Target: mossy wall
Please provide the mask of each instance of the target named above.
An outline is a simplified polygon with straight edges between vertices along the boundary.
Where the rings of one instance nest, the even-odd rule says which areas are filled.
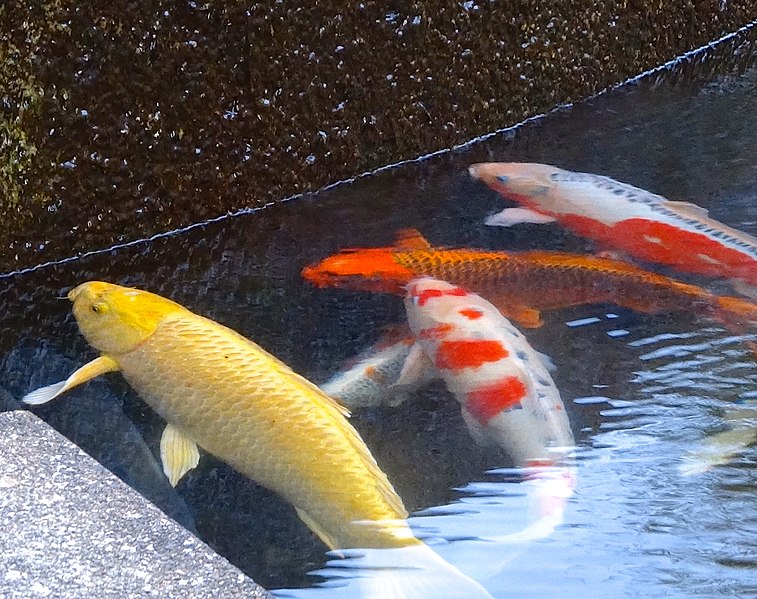
[[[258,206],[384,165],[456,144],[567,102],[580,99],[757,19],[755,0],[483,0],[250,2],[222,1],[102,0],[5,0],[0,6],[0,218],[0,271],[23,267],[171,229],[246,206]]]

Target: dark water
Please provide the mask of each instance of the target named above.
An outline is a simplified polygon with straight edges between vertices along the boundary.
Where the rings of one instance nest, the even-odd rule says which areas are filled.
[[[78,333],[67,302],[54,299],[78,283],[97,278],[161,293],[248,336],[314,381],[324,381],[342,362],[376,340],[384,326],[404,319],[400,298],[312,288],[299,277],[301,268],[344,247],[389,245],[397,228],[416,227],[434,244],[499,249],[591,250],[593,245],[552,225],[524,225],[507,230],[483,226],[483,218],[504,207],[499,197],[466,174],[469,163],[494,160],[546,162],[568,169],[604,174],[678,200],[691,201],[709,209],[713,217],[755,236],[757,229],[757,68],[692,83],[630,86],[463,149],[390,170],[311,196],[158,240],[3,279],[0,288],[0,386],[15,396],[61,379],[95,355]],[[650,317],[605,304],[545,313],[545,326],[527,334],[535,348],[550,355],[558,367],[553,376],[563,396],[578,444],[576,493],[568,499],[562,524],[544,538],[496,546],[502,571],[484,583],[497,597],[744,597],[757,594],[757,450],[750,446],[729,463],[700,474],[685,475],[686,455],[699,449],[706,436],[748,424],[757,395],[755,364],[740,338],[701,317],[685,313]],[[174,491],[165,483],[154,457],[163,425],[116,374],[96,382],[35,411],[268,588],[302,586],[312,581],[305,573],[324,564],[323,548],[286,504],[209,456]],[[473,483],[503,481],[485,471],[510,466],[505,459],[472,443],[455,403],[441,385],[433,385],[401,408],[374,408],[352,419],[412,512],[474,496]],[[520,506],[517,494],[504,494],[462,521],[469,534],[518,526],[511,516]],[[434,524],[452,529],[461,522],[441,516]],[[687,278],[724,292],[728,285]],[[14,407],[13,399],[0,397],[0,406]],[[439,549],[452,562],[455,551]]]

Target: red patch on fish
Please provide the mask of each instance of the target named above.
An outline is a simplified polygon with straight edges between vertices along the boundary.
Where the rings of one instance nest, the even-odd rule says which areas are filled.
[[[545,458],[537,458],[533,459],[527,460],[525,466],[528,468],[542,468],[553,467],[556,465],[555,461]]]
[[[494,417],[504,410],[510,409],[519,404],[522,399],[526,396],[527,390],[523,382],[514,375],[492,384],[466,393],[466,407],[468,411],[479,423],[486,425]]]
[[[453,296],[462,297],[468,295],[468,292],[458,287],[455,287],[451,289],[426,289],[415,293],[415,297],[417,298],[419,306],[424,306],[430,299],[445,296]]]
[[[686,230],[671,224],[638,218],[625,219],[610,227],[590,218],[572,215],[556,215],[563,224],[578,234],[595,239],[609,246],[619,248],[631,255],[642,260],[668,264],[689,272],[713,276],[738,278],[750,281],[757,281],[757,262],[745,253],[728,247],[704,232]]]
[[[460,310],[459,313],[464,316],[472,320],[478,319],[483,316],[483,312],[477,309],[469,308],[465,308],[467,309]]]
[[[430,339],[439,340],[446,336],[450,332],[456,328],[449,323],[445,323],[434,327],[423,329],[419,332],[418,337],[421,339]]]
[[[508,356],[508,352],[500,342],[492,340],[455,340],[453,341],[443,341],[437,349],[435,363],[438,368],[453,370],[461,370],[467,368],[476,368],[486,363],[495,362]]]

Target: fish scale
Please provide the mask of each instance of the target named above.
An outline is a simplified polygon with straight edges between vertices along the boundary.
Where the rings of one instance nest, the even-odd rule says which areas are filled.
[[[575,303],[593,303],[606,301],[647,312],[677,310],[683,307],[705,312],[715,304],[713,296],[700,288],[675,281],[619,262],[592,257],[584,257],[558,253],[524,252],[513,254],[441,250],[432,251],[397,251],[394,255],[396,262],[417,273],[436,277],[500,296],[505,289],[508,296],[519,302],[544,309],[564,307]]]
[[[410,326],[424,352],[433,361],[446,385],[461,404],[463,418],[474,437],[482,444],[498,446],[509,453],[516,466],[521,467],[552,460],[560,452],[556,449],[572,446],[574,442],[569,422],[560,394],[539,354],[529,345],[525,337],[490,303],[479,296],[447,282],[424,276],[409,283],[405,304]]]
[[[668,265],[686,272],[731,279],[737,282],[737,287],[757,285],[757,238],[709,217],[707,210],[694,204],[669,200],[664,197],[605,176],[567,171],[549,165],[530,163],[482,163],[472,165],[468,172],[505,197],[524,206],[526,210],[509,208],[487,220],[488,224],[510,226],[519,222],[548,222],[556,220],[575,233],[595,240],[607,247],[618,249],[640,260]]]

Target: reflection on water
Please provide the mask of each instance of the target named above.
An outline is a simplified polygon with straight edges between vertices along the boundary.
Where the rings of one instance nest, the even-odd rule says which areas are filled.
[[[478,447],[471,439],[457,405],[438,381],[398,407],[376,406],[357,412],[352,420],[412,513],[411,524],[440,554],[459,567],[497,566],[477,574],[496,597],[637,597],[748,596],[757,590],[757,454],[751,445],[725,464],[689,475],[680,468],[712,436],[746,424],[728,416],[756,397],[757,375],[744,339],[695,314],[647,315],[605,304],[546,312],[544,327],[526,332],[531,344],[551,357],[558,368],[552,375],[564,399],[577,442],[574,492],[556,512],[562,522],[534,519],[531,498],[545,487],[508,475],[509,461],[495,450]],[[313,287],[299,278],[302,267],[344,248],[389,245],[396,230],[413,226],[442,246],[590,251],[592,243],[551,224],[498,229],[484,226],[484,218],[502,209],[502,199],[466,174],[470,163],[498,160],[544,162],[579,171],[601,173],[674,199],[691,201],[708,209],[714,218],[749,233],[757,234],[757,68],[738,75],[717,78],[702,85],[639,87],[620,91],[454,153],[381,173],[311,197],[152,242],[29,273],[3,282],[0,385],[17,398],[38,385],[59,380],[71,364],[80,365],[94,356],[74,327],[68,303],[54,299],[86,279],[102,279],[149,289],[172,298],[251,337],[311,380],[326,381],[342,363],[377,341],[384,329],[405,319],[401,300],[393,296]],[[207,455],[174,493],[155,492],[164,484],[130,431],[115,411],[105,432],[97,428],[100,408],[73,410],[73,403],[118,406],[155,454],[162,423],[116,374],[107,379],[38,410],[39,414],[157,502],[166,512],[190,516],[200,536],[266,587],[289,588],[313,585],[309,571],[336,567],[288,505]],[[724,293],[723,284],[692,276],[686,280]]]

